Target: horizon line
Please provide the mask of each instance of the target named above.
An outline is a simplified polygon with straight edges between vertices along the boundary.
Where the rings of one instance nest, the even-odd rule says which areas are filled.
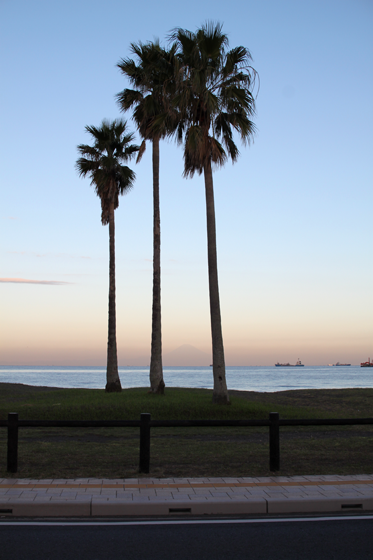
[[[108,366],[106,364],[100,365],[89,365],[55,364],[56,365],[47,364],[0,364],[0,367],[65,367],[78,367],[88,368],[90,367],[105,368]],[[261,364],[263,365],[256,364],[252,365],[248,364],[242,365],[235,365],[230,364],[225,367],[275,367],[275,364]],[[178,365],[166,365],[162,368],[179,367],[202,367],[204,368],[213,367],[213,365],[204,365],[200,364],[194,365]],[[135,368],[139,367],[144,368],[150,368],[150,364],[144,365],[130,365],[118,365],[118,368]],[[327,363],[322,364],[308,364],[308,366],[312,366],[317,367],[326,366],[330,367],[332,365]],[[350,363],[350,366],[359,365],[359,363],[355,364]],[[308,367],[305,364],[304,367]],[[294,367],[293,365],[288,367]]]

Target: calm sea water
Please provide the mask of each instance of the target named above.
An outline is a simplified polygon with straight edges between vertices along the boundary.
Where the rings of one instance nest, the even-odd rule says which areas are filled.
[[[271,392],[309,388],[313,389],[330,388],[373,388],[373,368],[362,368],[358,366],[343,367],[315,366],[306,366],[301,368],[265,367],[227,367],[227,383],[229,389],[248,390],[262,392]],[[105,367],[29,366],[0,366],[0,382],[20,383],[29,385],[71,388],[104,388],[106,381],[106,371]],[[212,367],[164,367],[164,379],[167,387],[213,388]],[[119,374],[123,388],[149,386],[149,368],[143,367],[119,367]]]

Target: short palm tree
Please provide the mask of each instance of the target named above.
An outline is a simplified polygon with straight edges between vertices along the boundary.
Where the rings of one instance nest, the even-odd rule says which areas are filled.
[[[171,106],[170,102],[173,83],[173,64],[175,53],[175,47],[166,50],[157,43],[152,42],[145,44],[132,44],[131,49],[137,60],[123,59],[117,64],[123,74],[130,82],[134,89],[125,89],[117,95],[117,100],[122,111],[133,109],[133,117],[143,141],[138,156],[139,162],[145,149],[146,141],[150,141],[152,145],[153,191],[153,288],[150,375],[151,392],[163,395],[165,385],[163,376],[162,355],[161,300],[161,273],[160,248],[161,244],[160,221],[159,174],[160,139],[164,138],[171,129],[175,120],[174,116],[176,112]],[[154,126],[157,119],[157,127]]]
[[[213,180],[212,165],[223,165],[229,156],[234,163],[239,153],[233,138],[233,131],[236,131],[244,142],[249,142],[256,128],[250,118],[255,112],[255,101],[251,91],[257,72],[250,66],[251,56],[247,48],[239,47],[227,51],[228,40],[220,24],[207,23],[194,33],[177,27],[169,37],[177,43],[180,68],[177,80],[178,93],[173,99],[182,117],[179,121],[176,136],[179,142],[184,142],[184,176],[191,177],[196,173],[204,174],[207,218],[208,261],[214,385],[213,394],[213,403],[229,404],[229,398],[227,389],[219,296]]]
[[[121,385],[118,370],[116,332],[116,299],[115,276],[115,228],[114,211],[119,205],[119,196],[127,192],[133,185],[135,178],[134,172],[123,163],[128,161],[140,147],[131,143],[134,137],[132,133],[127,132],[127,125],[125,121],[117,120],[110,122],[104,120],[100,127],[86,126],[86,130],[94,138],[93,146],[85,145],[79,145],[78,150],[81,156],[75,164],[80,177],[90,176],[91,182],[101,202],[101,221],[103,225],[109,225],[109,303],[108,326],[107,365],[107,381],[105,389],[108,392],[121,392]]]

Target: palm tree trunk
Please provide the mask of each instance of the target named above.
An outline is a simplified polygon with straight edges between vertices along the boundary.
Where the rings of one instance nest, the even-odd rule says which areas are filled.
[[[159,138],[154,138],[152,142],[153,188],[153,293],[152,316],[152,330],[151,351],[150,378],[151,392],[160,394],[164,394],[164,390],[165,384],[163,379],[162,356],[161,308],[161,277],[160,254],[160,211],[159,188]]]
[[[122,390],[118,371],[117,354],[116,333],[116,300],[115,277],[115,232],[114,209],[114,201],[110,202],[109,217],[109,298],[108,321],[108,335],[107,358],[107,383],[105,389],[108,392],[119,392]]]
[[[213,376],[214,380],[213,397],[213,403],[222,404],[229,404],[229,397],[226,382],[226,378],[224,352],[221,321],[218,279],[216,239],[215,212],[214,203],[213,178],[212,173],[211,160],[204,167],[205,188],[206,198],[207,230],[208,256],[209,289],[210,299],[210,309],[213,357]]]

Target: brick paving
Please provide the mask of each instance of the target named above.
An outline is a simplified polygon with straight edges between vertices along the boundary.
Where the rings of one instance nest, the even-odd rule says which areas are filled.
[[[349,476],[330,475],[324,476],[269,477],[257,478],[177,478],[158,479],[154,478],[108,479],[79,478],[69,480],[0,479],[0,515],[32,516],[157,515],[168,515],[174,513],[239,514],[302,513],[322,512],[373,511],[373,475],[355,475]]]

